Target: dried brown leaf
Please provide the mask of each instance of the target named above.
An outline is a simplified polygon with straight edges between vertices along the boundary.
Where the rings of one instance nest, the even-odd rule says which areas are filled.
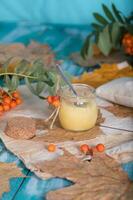
[[[15,163],[6,163],[0,162],[0,198],[2,195],[2,193],[7,192],[8,192],[10,188],[9,185],[9,180],[14,177],[21,177],[23,176],[20,169],[17,167]]]
[[[46,161],[43,165],[43,162],[36,165],[37,168],[42,172],[47,172],[57,177],[66,178],[72,181],[75,184],[69,187],[48,193],[47,198],[49,200],[86,200],[84,199],[91,200],[103,200],[107,199],[112,200],[131,200],[133,195],[133,183],[129,181],[129,180],[126,174],[115,160],[103,154],[95,154],[93,160],[90,162],[84,162],[66,151],[65,150],[65,154],[52,161]]]

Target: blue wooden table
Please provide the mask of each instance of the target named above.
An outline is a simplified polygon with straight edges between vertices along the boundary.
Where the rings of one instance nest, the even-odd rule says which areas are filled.
[[[0,23],[0,43],[22,42],[27,45],[31,40],[35,40],[42,43],[48,43],[52,48],[55,52],[58,58],[65,60],[63,68],[69,72],[74,75],[80,75],[84,70],[88,70],[76,65],[69,60],[68,55],[74,51],[78,51],[81,47],[84,39],[90,30],[90,27],[85,27],[57,26],[59,25],[54,26],[41,24],[40,25],[36,24],[20,23],[21,24],[9,23]],[[62,179],[56,178],[45,181],[38,178],[26,168],[23,164],[18,158],[8,151],[7,151],[5,147],[0,140],[0,162],[15,162],[18,166],[22,168],[23,173],[28,177],[26,178],[15,178],[10,181],[10,192],[3,194],[1,200],[44,200],[44,197],[48,191],[53,190],[71,185],[71,182]],[[133,180],[133,163],[127,163],[122,166],[124,170],[128,173],[129,177]]]

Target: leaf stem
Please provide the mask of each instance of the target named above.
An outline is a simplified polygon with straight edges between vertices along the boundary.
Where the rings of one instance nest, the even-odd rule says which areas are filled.
[[[11,72],[6,72],[8,73],[1,73],[0,76],[11,75],[19,76],[33,79],[38,79],[38,77],[31,76],[22,74],[19,74]]]

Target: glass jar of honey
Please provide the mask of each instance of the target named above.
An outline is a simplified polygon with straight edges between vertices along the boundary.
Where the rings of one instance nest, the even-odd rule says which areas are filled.
[[[59,93],[61,101],[61,103],[59,113],[59,120],[62,127],[67,130],[76,131],[84,131],[94,127],[95,124],[97,119],[98,113],[98,109],[96,104],[95,97],[94,89],[90,86],[83,84],[73,84],[73,86],[78,95],[79,96],[74,95],[70,88],[67,86],[65,86],[61,88]]]

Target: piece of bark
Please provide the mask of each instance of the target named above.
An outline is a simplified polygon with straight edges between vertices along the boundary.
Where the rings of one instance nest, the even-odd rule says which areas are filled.
[[[9,180],[14,177],[23,177],[23,174],[22,174],[20,169],[17,167],[15,163],[6,163],[0,162],[0,198],[4,192],[8,192],[10,189],[9,184]]]
[[[129,181],[129,180],[125,172],[121,168],[117,162],[113,159],[104,154],[95,154],[91,162],[84,161],[84,162],[66,151],[63,151],[66,153],[62,156],[61,156],[54,160],[45,162],[45,164],[39,163],[35,166],[42,172],[46,171],[54,176],[62,178],[66,178],[74,183],[72,186],[55,191],[48,193],[47,198],[49,200],[93,200],[102,200],[106,199],[113,200],[131,200],[133,195],[133,183]]]
[[[23,117],[19,116],[17,117],[13,117],[8,120],[7,125],[5,131],[6,135],[15,139],[30,139],[34,137],[36,132],[36,124],[35,120],[34,120],[31,118]]]

